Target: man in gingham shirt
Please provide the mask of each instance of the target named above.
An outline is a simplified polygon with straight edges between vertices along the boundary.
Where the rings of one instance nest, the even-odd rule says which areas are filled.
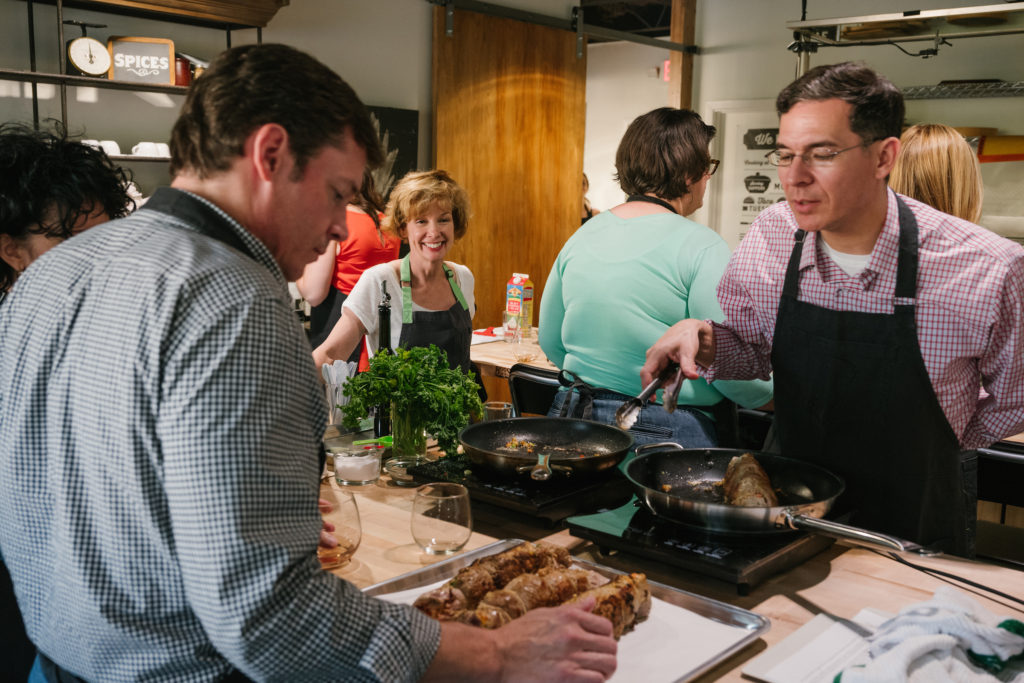
[[[565,607],[527,616],[494,633],[456,624],[440,625],[412,608],[367,598],[356,587],[321,569],[316,554],[321,523],[317,503],[321,466],[317,456],[326,422],[326,406],[303,331],[294,315],[286,285],[333,240],[345,240],[345,207],[358,190],[365,166],[380,163],[381,153],[369,115],[349,86],[318,61],[290,47],[266,45],[228,49],[192,85],[171,136],[173,186],[158,190],[139,212],[77,236],[46,254],[25,271],[0,311],[0,550],[11,573],[28,634],[40,651],[30,681],[411,680],[421,677],[604,680],[616,667],[611,623],[581,608]]]
[[[735,253],[717,290],[726,322],[684,321],[673,327],[648,352],[644,382],[671,359],[679,360],[685,376],[730,379],[775,377],[775,425],[783,454],[816,462],[846,478],[846,491],[839,501],[853,512],[853,523],[960,554],[973,555],[978,461],[971,450],[1024,430],[1024,249],[984,229],[888,190],[886,179],[897,155],[904,110],[902,95],[890,82],[863,65],[847,63],[814,68],[782,91],[776,102],[781,121],[776,148],[767,157],[776,166],[787,199],[760,213]]]

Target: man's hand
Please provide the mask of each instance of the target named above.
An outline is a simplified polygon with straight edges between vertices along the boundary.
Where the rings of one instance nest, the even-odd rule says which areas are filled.
[[[697,366],[709,367],[714,360],[715,354],[715,346],[712,326],[703,320],[688,319],[672,325],[646,353],[646,361],[641,371],[641,383],[644,387],[653,380],[670,361],[677,361],[685,378],[697,379],[699,375]]]
[[[496,630],[485,630],[452,622],[442,623],[442,642],[424,680],[536,681],[545,682],[599,683],[608,679],[615,672],[617,644],[613,637],[611,621],[589,612],[595,604],[592,600],[551,608],[538,608]]]
[[[330,532],[334,532],[335,526],[323,519],[319,543],[320,547],[327,548],[332,548],[338,546],[338,541]],[[328,501],[323,499],[318,499],[318,506],[321,514],[330,513],[334,506]]]

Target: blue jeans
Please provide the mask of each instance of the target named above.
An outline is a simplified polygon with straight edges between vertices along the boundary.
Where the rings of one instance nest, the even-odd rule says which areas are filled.
[[[680,406],[670,415],[660,404],[648,403],[643,406],[636,422],[629,430],[637,446],[668,441],[677,443],[687,448],[713,447],[717,445],[716,429],[713,421],[703,413],[692,407]],[[591,420],[615,426],[615,413],[623,402],[633,398],[613,391],[596,390],[594,396]],[[568,415],[572,417],[580,417],[577,410],[579,395],[576,391],[560,391],[556,396],[547,415],[551,417],[558,417],[565,398],[571,396]]]

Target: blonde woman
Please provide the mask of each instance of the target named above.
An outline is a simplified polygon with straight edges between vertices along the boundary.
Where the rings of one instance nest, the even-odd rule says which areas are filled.
[[[941,124],[920,124],[909,127],[901,136],[901,148],[891,173],[889,185],[895,191],[923,202],[945,213],[976,223],[981,219],[983,188],[977,156],[961,134],[951,127]]]
[[[317,366],[340,359],[346,359],[364,335],[371,356],[378,351],[378,307],[384,282],[391,297],[391,346],[419,347],[434,344],[447,351],[449,366],[467,371],[470,365],[469,351],[475,307],[473,275],[466,266],[444,260],[456,240],[464,235],[468,226],[468,199],[464,190],[443,170],[408,173],[393,189],[382,227],[409,244],[409,253],[406,257],[375,266],[365,270],[343,304],[341,317],[324,342],[312,352]]]

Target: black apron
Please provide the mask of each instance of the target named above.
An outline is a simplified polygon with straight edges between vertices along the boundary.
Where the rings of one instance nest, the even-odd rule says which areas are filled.
[[[839,510],[852,510],[853,524],[967,557],[973,556],[976,519],[977,469],[976,453],[961,454],[957,438],[943,412],[930,381],[919,346],[915,318],[915,300],[918,263],[918,232],[916,218],[903,201],[898,199],[900,230],[895,309],[893,315],[831,310],[798,300],[799,268],[805,233],[798,230],[787,270],[776,323],[772,355],[774,375],[775,424],[783,454],[826,467],[847,480]]]
[[[449,366],[454,369],[459,367],[464,373],[470,371],[470,345],[472,334],[472,321],[467,303],[451,269],[441,264],[456,301],[450,308],[444,311],[413,311],[411,292],[411,278],[409,257],[405,256],[401,263],[401,280],[403,299],[403,323],[398,346],[407,348],[418,347],[427,347],[432,344],[437,346],[447,353]]]

